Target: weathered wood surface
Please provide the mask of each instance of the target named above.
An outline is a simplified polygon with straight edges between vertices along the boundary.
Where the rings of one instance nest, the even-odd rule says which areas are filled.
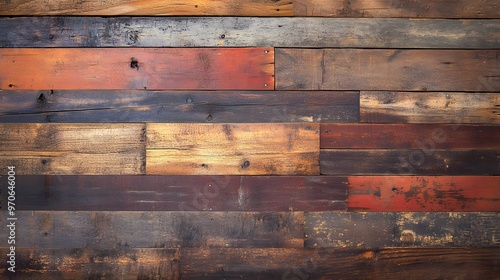
[[[147,123],[146,161],[146,173],[164,175],[319,175],[319,123],[297,123],[249,124],[179,124]]]
[[[500,175],[500,150],[470,150],[466,149],[460,150],[445,150],[441,149],[429,150],[424,150],[416,149],[410,150],[370,149],[364,150],[342,149],[322,149],[320,155],[321,174],[332,175],[410,175]]]
[[[422,246],[427,247],[469,247],[496,246],[500,245],[498,237],[500,233],[500,214],[484,212],[472,213],[449,213],[443,212],[421,213],[410,212],[388,213],[381,212],[375,213],[346,213],[324,212],[311,212],[305,214],[305,230],[306,234],[305,247],[365,248]]]
[[[495,83],[491,82],[487,79],[478,78],[478,90],[483,87],[489,91],[493,91],[497,90],[495,93],[488,93],[478,92],[474,93],[454,92],[394,92],[362,91],[360,94],[360,118],[361,122],[381,123],[451,123],[460,124],[471,123],[500,124],[500,96],[498,90],[498,86],[494,87]]]
[[[499,50],[405,50],[399,49],[391,50],[353,49],[276,49],[275,62],[276,90],[386,90],[429,91],[498,91],[500,87],[500,68],[498,64]]]
[[[10,123],[8,124],[0,124],[0,144],[2,148],[0,152],[0,165],[3,170],[12,165],[16,166],[16,173],[20,175],[25,174],[54,174],[58,175],[69,174],[143,174],[145,170],[145,124],[22,124]]]
[[[326,211],[347,210],[347,177],[315,176],[310,177],[294,176],[191,176],[121,176],[16,176],[16,210],[87,211],[97,210],[102,211],[198,211],[204,210],[221,211]],[[7,180],[0,180],[0,188],[7,190]],[[3,205],[7,205],[7,195],[0,199]]]
[[[0,89],[9,90],[32,90],[127,89],[147,89],[210,90],[272,90],[274,86],[274,57],[272,48],[165,48],[84,48],[28,49],[6,48],[0,50],[0,62],[3,66],[0,70]]]
[[[60,0],[43,0],[35,1],[11,0],[0,2],[0,15],[4,16],[41,15],[84,15],[101,16],[124,15],[139,15],[150,16],[154,15],[177,16],[201,16],[205,15],[222,16],[293,16],[293,10],[292,2],[284,0],[248,0],[244,1],[238,0],[212,0],[208,1],[172,0],[161,1],[149,0],[128,0],[108,1],[86,0],[75,2]]]
[[[220,91],[216,92],[196,91],[160,91],[126,90],[124,91],[0,91],[0,122],[32,123],[49,122],[77,123],[112,122],[174,122],[178,123],[201,122],[224,123],[306,122],[359,122],[359,92],[336,92],[320,91],[302,92],[294,91],[286,92],[264,91]],[[207,119],[209,115],[213,116]]]
[[[444,124],[344,124],[322,123],[320,133],[321,138],[320,147],[323,149],[334,148],[365,149],[418,149],[431,152],[435,149],[500,149],[500,126]]]
[[[448,20],[444,19],[426,20],[394,19],[345,19],[323,18],[277,18],[239,17],[123,17],[100,18],[92,17],[19,17],[11,18],[0,18],[0,47],[177,47],[267,47],[360,48],[435,48],[458,49],[497,49],[500,41],[500,20]],[[462,65],[465,70],[468,65]]]
[[[463,212],[468,211],[500,212],[500,177],[495,176],[382,176],[348,176],[349,191],[348,206],[350,211],[363,211],[370,212],[374,211],[397,212],[424,212],[439,211],[444,212],[459,211]]]
[[[363,249],[337,249],[333,250],[329,248],[305,249],[295,248],[273,249],[214,248],[210,249],[185,248],[181,249],[180,275],[182,279],[335,279],[376,279],[381,280],[392,279],[396,280],[405,279],[496,279],[500,271],[497,261],[500,257],[500,248],[391,248]]]
[[[5,257],[10,251],[6,248],[0,248],[4,260],[0,265],[0,274],[7,279],[34,279],[51,280],[74,279],[161,279],[170,280],[179,279],[179,252],[175,249],[139,249],[124,247],[116,248],[94,249],[82,248],[44,249],[33,248],[16,250],[16,273],[7,271],[7,257]]]
[[[280,247],[303,247],[304,238],[304,216],[302,212],[175,212],[99,211],[84,211],[80,212],[62,211],[16,211],[16,227],[20,230],[16,232],[16,248],[62,248],[110,249],[123,247],[140,248],[213,247],[259,247],[263,248]],[[7,240],[8,230],[1,230],[0,235],[2,239]],[[5,221],[8,216],[7,211],[2,211],[2,217]]]
[[[442,0],[438,1],[426,0],[415,1],[397,0],[358,0],[342,1],[320,0],[293,0],[293,7],[294,9],[293,14],[297,16],[342,17],[354,17],[383,18],[387,17],[420,18],[500,18],[500,5],[498,1],[494,0]]]

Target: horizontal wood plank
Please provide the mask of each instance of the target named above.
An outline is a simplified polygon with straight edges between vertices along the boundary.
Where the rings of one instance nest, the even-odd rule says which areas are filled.
[[[207,249],[183,248],[181,252],[180,274],[182,279],[354,279],[392,279],[396,280],[405,279],[459,279],[463,277],[480,280],[485,279],[494,279],[500,271],[497,260],[500,256],[500,248],[394,248],[360,249],[336,249],[322,248],[310,249],[306,248],[266,249],[220,248]]]
[[[458,49],[496,49],[500,40],[500,20],[455,20],[443,19],[421,20],[399,19],[291,18],[227,17],[113,17],[107,18],[85,17],[5,17],[0,19],[0,47],[258,47],[343,48],[435,48]]]
[[[473,125],[412,124],[344,124],[322,123],[320,135],[321,137],[320,147],[323,149],[337,149],[335,148],[347,149],[419,149],[430,152],[435,149],[500,149],[500,126]]]
[[[500,69],[498,65],[499,50],[400,50],[344,49],[276,49],[276,89],[281,90],[369,90],[446,91],[498,91],[500,87]]]
[[[99,16],[126,15],[131,15],[135,16],[140,15],[149,16],[153,15],[174,16],[201,16],[205,15],[222,16],[292,16],[293,12],[292,1],[276,0],[271,1],[263,0],[249,0],[245,1],[231,0],[212,0],[208,1],[170,0],[165,1],[145,0],[129,0],[107,1],[84,0],[76,3],[60,0],[23,1],[23,0],[0,1],[0,15],[4,16],[35,15],[41,16],[52,15],[76,15]]]
[[[72,49],[68,48],[41,49],[25,48],[27,49],[6,48],[0,50],[0,64],[5,65],[0,71],[0,89],[9,90],[41,90],[124,89],[152,89],[205,90],[272,90],[274,86],[274,57],[272,48],[218,48],[159,48],[115,48],[111,49],[97,48]]]
[[[147,123],[146,174],[175,175],[319,175],[319,123],[231,124],[177,124]]]
[[[141,248],[213,247],[261,247],[265,248],[276,247],[303,247],[304,225],[304,217],[303,212],[185,212],[92,211],[16,211],[16,227],[20,230],[16,232],[16,248],[38,249],[42,248],[53,249],[83,248],[88,249],[107,249],[120,247]],[[8,240],[8,230],[1,230],[0,236],[3,240]],[[8,216],[7,211],[2,211],[2,217],[5,221]]]
[[[415,18],[500,18],[500,5],[498,1],[494,0],[442,0],[438,1],[426,0],[415,1],[395,0],[359,0],[341,1],[319,0],[293,0],[293,6],[294,10],[293,15],[298,16],[341,17],[394,18],[392,17]]]
[[[347,177],[314,176],[310,177],[292,176],[189,176],[134,176],[121,175],[117,176],[16,176],[16,210],[89,211],[95,210],[104,211],[198,211],[204,210],[221,211],[324,211],[347,210]],[[7,190],[7,180],[0,180],[0,188]],[[7,196],[3,196],[0,200],[1,205],[7,205]]]
[[[179,278],[179,252],[175,249],[139,249],[123,247],[100,249],[74,248],[52,249],[42,249],[32,248],[16,249],[16,265],[14,274],[8,270],[8,257],[4,257],[0,267],[0,274],[9,279],[37,279],[46,280],[73,279],[125,279],[129,280],[142,279],[157,279],[174,280]],[[1,255],[5,256],[11,252],[8,248],[0,248]]]
[[[146,91],[142,90],[100,91],[12,91],[0,91],[0,122],[32,123],[55,122],[61,123],[142,122],[172,122],[179,123],[200,122],[225,123],[304,122],[359,122],[359,92],[351,92],[341,91],[337,92],[319,91],[305,93],[297,91],[278,92],[272,91],[219,91],[215,92],[197,91]]]
[[[389,213],[384,212],[370,213],[359,213],[311,212],[306,214],[306,232],[305,247],[359,248],[396,247],[420,246],[425,247],[467,247],[498,246],[500,242],[498,238],[500,231],[500,214],[486,212],[470,213],[450,213],[442,212],[420,213],[409,212]]]
[[[383,175],[413,175],[500,175],[500,150],[470,150],[466,149],[462,150],[445,150],[441,149],[427,150],[414,149],[410,150],[369,149],[363,150],[341,149],[322,149],[320,154],[321,174],[330,175]]]
[[[395,212],[399,211],[406,212],[427,212],[436,211],[449,212],[453,211],[492,212],[500,212],[500,177],[496,176],[381,176],[348,176],[349,186],[348,206],[350,211],[366,211],[370,212],[377,211]]]
[[[10,165],[16,166],[16,173],[20,175],[57,174],[55,175],[74,174],[143,174],[145,170],[145,124],[23,124],[11,123],[9,124],[0,124],[0,144],[3,148],[0,152],[0,165],[4,171]]]

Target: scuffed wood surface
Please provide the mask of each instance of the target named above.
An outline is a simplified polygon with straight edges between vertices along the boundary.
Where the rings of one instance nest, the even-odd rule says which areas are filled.
[[[500,70],[498,63],[499,50],[382,50],[360,49],[277,49],[275,61],[276,90],[382,90],[433,91],[498,91],[500,87]]]
[[[198,122],[225,123],[306,122],[359,122],[359,92],[346,92],[312,91],[307,93],[291,91],[218,91],[214,92],[198,91],[155,91],[133,90],[106,91],[19,91],[0,91],[0,122],[32,123],[55,122],[69,123],[74,122],[83,123],[122,122],[165,122],[188,123]],[[207,119],[209,115],[213,116]]]
[[[319,123],[303,123],[247,124],[177,124],[147,123],[146,174],[175,175],[319,175]]]
[[[349,184],[349,196],[348,203],[349,211],[362,211],[371,212],[375,211],[398,212],[426,212],[437,211],[448,212],[452,211],[493,212],[500,212],[500,177],[495,176],[382,176],[349,176],[348,180]]]
[[[499,92],[491,93],[477,92],[473,93],[455,92],[394,92],[362,91],[360,94],[360,121],[374,123],[453,123],[457,125],[473,123],[496,124],[500,124],[500,114],[499,110],[500,102],[500,96]],[[478,90],[483,87],[490,91],[494,91],[500,89],[492,80],[494,77],[486,79],[478,77]]]
[[[305,247],[365,248],[386,247],[465,247],[498,246],[500,242],[498,238],[500,231],[500,214],[483,212],[475,213],[448,213],[444,212],[424,213],[401,212],[397,213],[386,213],[382,212],[374,213],[367,212],[359,213],[311,212],[305,214],[306,219],[305,228],[306,235]]]
[[[497,49],[500,39],[499,31],[500,20],[449,20],[445,19],[425,20],[395,19],[345,19],[323,18],[274,18],[242,17],[117,17],[104,18],[88,17],[19,17],[11,18],[5,17],[0,19],[0,47],[220,47],[292,47],[331,48],[425,48],[468,49]]]
[[[274,50],[270,48],[159,48],[114,48],[110,49],[96,48],[52,48],[37,49],[29,48],[24,49],[6,48],[0,50],[0,62],[3,66],[0,70],[0,89],[7,90],[35,90],[128,89],[137,89],[212,90],[274,90]]]

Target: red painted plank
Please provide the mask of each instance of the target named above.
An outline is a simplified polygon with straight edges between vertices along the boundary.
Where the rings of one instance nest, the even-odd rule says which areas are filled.
[[[321,126],[321,140],[320,145],[322,149],[334,148],[375,149],[420,149],[426,151],[430,151],[434,149],[483,149],[487,148],[500,149],[500,126],[475,125],[443,124],[345,124],[323,123]]]
[[[396,212],[401,211],[409,212],[458,211],[465,212],[474,211],[500,211],[500,177],[492,176],[352,176],[348,178],[349,184],[348,207],[350,211]]]
[[[0,50],[0,89],[11,90],[40,90],[115,89],[135,89],[222,90],[272,90],[274,86],[274,52],[272,48],[112,48],[66,49],[62,48],[42,49],[25,48],[21,49],[7,48]]]

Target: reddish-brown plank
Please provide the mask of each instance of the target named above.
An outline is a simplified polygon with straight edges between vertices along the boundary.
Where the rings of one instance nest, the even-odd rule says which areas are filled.
[[[496,149],[500,149],[500,126],[447,124],[446,125],[438,124],[345,124],[321,123],[321,148],[325,149],[332,148],[375,149],[420,149],[426,151],[430,151],[434,149],[449,149],[472,148],[482,149],[489,148]]]
[[[59,89],[63,90],[92,89],[167,89],[190,90],[200,89],[205,90],[272,90],[274,86],[274,57],[272,48],[124,48],[106,49],[102,48],[72,49],[55,48],[51,49],[15,48],[0,49],[0,89],[37,90]]]
[[[348,207],[350,211],[377,211],[392,212],[402,211],[406,212],[457,211],[471,211],[475,212],[484,211],[500,212],[500,177],[494,176],[352,176],[348,178],[349,186]]]

